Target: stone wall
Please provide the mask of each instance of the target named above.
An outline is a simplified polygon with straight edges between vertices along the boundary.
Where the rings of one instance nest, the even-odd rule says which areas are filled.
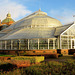
[[[55,49],[51,50],[0,50],[0,54],[4,54],[13,55],[38,55],[51,54],[57,54],[57,50]]]
[[[68,55],[69,53],[69,49],[59,49],[58,48],[57,53],[65,55]]]

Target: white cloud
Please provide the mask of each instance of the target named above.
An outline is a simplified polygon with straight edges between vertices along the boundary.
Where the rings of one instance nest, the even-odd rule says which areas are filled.
[[[13,0],[0,0],[0,19],[2,20],[6,18],[6,14],[9,12],[11,15],[13,19],[17,20],[31,13],[31,11],[26,8],[26,7],[22,5],[17,3],[18,2],[13,2]]]
[[[51,16],[56,18],[56,19],[60,20],[62,24],[67,24],[73,22],[75,19],[73,16],[74,14],[75,16],[75,10],[65,9],[61,9],[63,10],[51,10],[50,13]]]

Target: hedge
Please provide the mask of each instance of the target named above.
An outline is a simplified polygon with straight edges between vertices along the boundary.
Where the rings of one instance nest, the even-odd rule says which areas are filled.
[[[14,57],[11,59],[18,60],[30,60],[30,63],[37,63],[38,61],[38,63],[42,61],[44,61],[44,56],[16,56],[18,57]]]

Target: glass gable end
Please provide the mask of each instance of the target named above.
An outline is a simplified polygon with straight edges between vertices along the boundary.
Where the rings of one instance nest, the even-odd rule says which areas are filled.
[[[73,46],[72,41],[73,40],[75,39],[75,25],[73,25],[71,26],[60,35],[60,44],[61,42],[60,47],[62,49],[73,49],[72,44]]]
[[[63,33],[62,35],[75,35],[75,25],[72,26]]]

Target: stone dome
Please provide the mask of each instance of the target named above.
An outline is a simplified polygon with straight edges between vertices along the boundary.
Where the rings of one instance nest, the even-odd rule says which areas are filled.
[[[11,15],[12,14],[8,13],[6,19],[5,18],[2,22],[2,24],[12,25],[11,24],[15,22],[11,17]]]

